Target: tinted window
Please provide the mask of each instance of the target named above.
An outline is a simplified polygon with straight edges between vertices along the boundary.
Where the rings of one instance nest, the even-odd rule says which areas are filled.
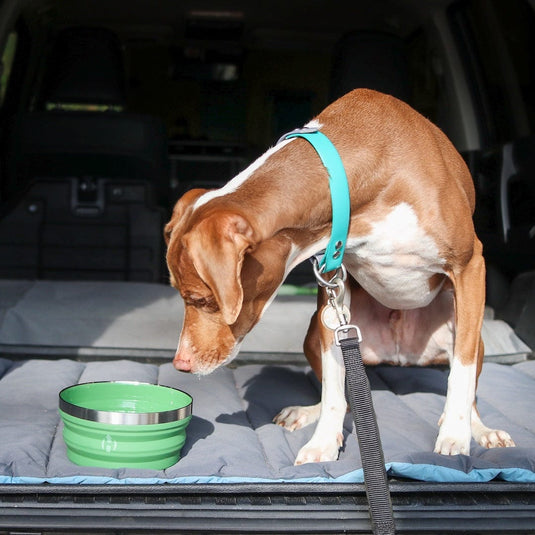
[[[451,12],[453,25],[460,37],[467,74],[471,80],[476,104],[479,108],[485,143],[492,145],[528,135],[535,131],[535,18],[533,10],[527,0],[513,0],[506,2],[499,0],[472,0],[457,4]]]
[[[11,32],[9,35],[2,53],[0,69],[1,74],[0,77],[0,107],[4,102],[12,70],[13,62],[17,46],[18,37],[15,32]]]

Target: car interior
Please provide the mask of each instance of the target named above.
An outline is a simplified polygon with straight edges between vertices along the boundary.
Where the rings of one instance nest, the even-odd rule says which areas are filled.
[[[362,481],[358,449],[349,417],[346,422],[346,445],[338,462],[294,467],[292,459],[312,429],[291,435],[270,422],[282,404],[314,402],[321,387],[305,365],[301,344],[316,303],[314,275],[307,261],[291,272],[263,319],[245,341],[234,364],[202,379],[177,373],[171,366],[183,317],[182,299],[169,284],[163,229],[178,198],[192,188],[219,188],[253,162],[285,133],[304,125],[335,99],[358,87],[376,89],[406,102],[445,131],[470,168],[476,191],[475,229],[483,244],[487,270],[487,297],[483,335],[488,370],[480,386],[480,403],[491,418],[516,432],[518,447],[514,453],[478,451],[465,459],[439,459],[431,448],[447,379],[446,369],[379,368],[369,371],[391,480],[435,484],[504,481],[517,485],[535,483],[535,430],[531,422],[531,401],[535,402],[533,355],[535,342],[535,5],[532,0],[380,0],[290,0],[252,3],[241,0],[4,0],[0,2],[0,400],[12,409],[0,416],[6,438],[0,448],[0,495],[11,496],[14,488],[30,501],[44,489],[83,487],[151,487],[142,500],[176,484],[189,496],[229,492],[228,484],[253,484],[243,493],[261,497],[269,484],[318,486],[314,492],[346,496]],[[57,391],[72,383],[105,380],[158,382],[192,390],[195,412],[182,461],[167,472],[77,467],[66,458],[57,411]],[[45,522],[38,507],[23,521],[23,510],[1,507],[0,533],[18,523],[28,529]],[[183,531],[216,527],[219,512],[187,501],[191,516]],[[343,532],[349,520],[335,524],[312,508],[306,532]],[[419,422],[399,435],[391,431],[400,418]],[[254,499],[248,498],[249,519],[260,522]],[[94,527],[77,505],[73,510],[88,531]],[[301,529],[281,513],[286,534]],[[439,521],[461,528],[463,514]],[[67,529],[73,521],[65,511],[59,526]],[[100,512],[103,518],[115,517],[107,503]],[[150,515],[140,525],[147,530],[156,520]],[[503,522],[519,515],[501,510]],[[37,403],[39,419],[31,418]]]

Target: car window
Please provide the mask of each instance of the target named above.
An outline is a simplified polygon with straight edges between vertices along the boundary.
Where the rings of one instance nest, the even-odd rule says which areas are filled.
[[[455,6],[455,21],[459,30],[463,33],[464,44],[468,46],[464,53],[468,76],[472,78],[476,96],[476,104],[480,109],[481,118],[487,131],[486,145],[500,144],[535,133],[535,80],[533,76],[535,64],[535,16],[533,8],[527,0],[515,0],[511,2],[470,0]]]
[[[9,35],[2,53],[0,68],[0,106],[2,106],[4,102],[9,82],[16,50],[17,46],[18,37],[16,32],[11,32]]]

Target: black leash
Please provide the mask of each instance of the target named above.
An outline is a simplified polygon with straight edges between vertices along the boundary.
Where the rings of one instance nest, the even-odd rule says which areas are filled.
[[[319,285],[323,287],[327,293],[328,301],[321,314],[321,320],[324,326],[333,331],[335,344],[341,348],[345,369],[347,396],[354,420],[361,458],[373,535],[395,535],[395,525],[381,441],[374,409],[370,386],[360,351],[361,334],[358,326],[350,324],[350,310],[344,302],[346,270],[343,264],[336,270],[334,276],[328,281],[323,278],[318,260],[313,259],[314,274]],[[350,335],[354,331],[354,336]]]
[[[346,390],[356,429],[364,475],[364,477],[373,535],[394,535],[396,531],[381,441],[374,410],[369,381],[363,363],[360,351],[360,344],[358,336],[339,340],[341,348],[346,372]]]
[[[360,332],[358,327],[349,324],[350,312],[344,301],[346,271],[342,262],[349,228],[351,206],[348,182],[343,163],[338,152],[330,139],[316,128],[304,128],[286,134],[279,141],[294,137],[304,138],[314,147],[328,173],[332,207],[332,221],[331,236],[324,252],[316,255],[312,260],[317,281],[327,292],[329,304],[323,308],[321,319],[323,325],[334,331],[336,344],[341,346],[346,370],[346,384],[349,400],[355,423],[360,450],[373,533],[377,535],[395,535],[395,528],[393,514],[381,443],[371,396],[370,387],[360,353]],[[332,271],[336,273],[330,281],[323,280],[322,273]],[[350,330],[357,331],[357,337],[352,338],[347,335]]]

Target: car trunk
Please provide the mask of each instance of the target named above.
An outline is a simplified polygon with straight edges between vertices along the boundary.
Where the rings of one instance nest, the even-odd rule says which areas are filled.
[[[249,335],[235,363],[202,377],[176,372],[171,363],[182,317],[182,302],[173,288],[153,283],[3,280],[0,313],[2,436],[0,447],[0,528],[12,532],[62,532],[68,530],[118,533],[154,531],[181,533],[204,532],[225,533],[276,532],[317,533],[368,532],[370,528],[361,460],[350,413],[344,423],[344,444],[338,461],[292,466],[297,451],[312,436],[313,424],[292,433],[272,423],[273,416],[284,406],[313,404],[319,400],[320,387],[299,349],[316,297],[285,285],[259,325]],[[389,479],[398,532],[513,531],[531,528],[535,517],[534,500],[535,431],[531,408],[535,400],[535,362],[527,359],[531,351],[503,321],[491,319],[489,310],[482,333],[486,344],[486,361],[478,387],[478,403],[483,420],[490,426],[507,429],[517,443],[517,448],[486,450],[473,443],[471,455],[447,457],[432,453],[447,382],[447,369],[380,366],[368,369]],[[128,468],[112,469],[76,466],[67,458],[58,409],[58,391],[71,384],[102,380],[129,380],[158,383],[180,388],[193,395],[193,415],[180,461],[164,471]]]
[[[485,362],[478,388],[478,405],[486,425],[510,431],[517,448],[486,450],[472,442],[471,455],[447,457],[432,453],[447,388],[447,368],[368,367],[397,528],[399,533],[531,533],[535,524],[535,363],[533,359],[535,303],[533,149],[533,2],[430,1],[426,2],[216,2],[134,2],[69,0],[5,0],[0,3],[0,41],[7,40],[0,83],[0,535],[48,533],[369,533],[371,529],[362,463],[350,413],[344,420],[344,443],[337,461],[294,466],[295,455],[311,436],[314,425],[290,433],[271,421],[283,406],[317,403],[321,389],[302,352],[302,341],[315,306],[311,267],[300,265],[292,274],[266,313],[246,339],[236,360],[206,377],[177,373],[172,364],[183,316],[181,297],[168,285],[162,231],[177,198],[192,187],[217,188],[236,175],[284,133],[304,124],[335,98],[356,87],[370,87],[402,98],[443,129],[466,159],[475,182],[477,203],[474,222],[487,259],[487,307],[483,330]],[[166,470],[84,468],[68,460],[58,408],[59,390],[74,383],[114,379],[155,382],[181,388],[193,395],[193,415],[180,461]]]

